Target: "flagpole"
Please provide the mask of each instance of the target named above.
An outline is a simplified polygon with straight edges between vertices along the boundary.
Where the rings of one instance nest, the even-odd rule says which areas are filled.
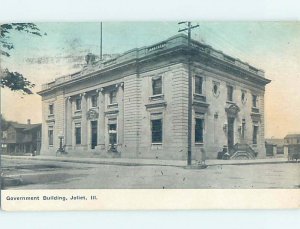
[[[100,57],[99,57],[101,61],[102,59],[102,22],[100,22]]]

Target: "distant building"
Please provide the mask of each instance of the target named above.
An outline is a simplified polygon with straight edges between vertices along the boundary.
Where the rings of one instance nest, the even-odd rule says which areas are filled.
[[[300,133],[298,134],[290,134],[286,135],[284,139],[284,143],[287,145],[296,144],[300,144]]]
[[[284,146],[285,155],[289,156],[290,157],[295,153],[299,153],[300,155],[300,133],[296,133],[298,134],[289,134],[285,136],[284,140],[285,148]]]
[[[187,159],[188,131],[188,59],[191,58],[192,93],[193,97],[192,106],[192,155],[194,159],[204,149],[208,158],[216,159],[219,151],[226,146],[232,156],[256,157],[266,157],[264,133],[264,100],[265,86],[271,81],[264,77],[264,72],[248,64],[196,41],[191,41],[191,50],[189,49],[187,36],[181,34],[150,46],[130,50],[112,59],[99,62],[94,62],[91,55],[87,56],[87,65],[80,71],[70,75],[59,77],[54,81],[43,85],[39,93],[42,97],[43,124],[42,141],[42,154],[54,155],[59,147],[59,136],[63,137],[65,148],[70,155],[75,154],[89,155],[94,153],[104,157],[179,159]]]
[[[270,139],[266,139],[266,155],[269,156],[280,156],[284,155],[284,139],[276,139],[272,138]]]
[[[31,154],[35,153],[39,155],[41,146],[41,130],[42,124],[31,124],[29,119],[27,124],[22,124],[15,122],[8,122],[8,126],[7,129],[2,131],[2,153],[12,155],[21,155],[29,153]]]

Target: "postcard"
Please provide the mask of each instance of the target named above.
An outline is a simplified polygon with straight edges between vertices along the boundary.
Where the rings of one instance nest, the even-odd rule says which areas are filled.
[[[0,26],[1,123],[1,208],[8,211],[65,210],[145,210],[176,209],[261,209],[300,208],[300,94],[299,90],[300,22],[240,22],[168,21],[164,22],[82,22],[4,23]]]

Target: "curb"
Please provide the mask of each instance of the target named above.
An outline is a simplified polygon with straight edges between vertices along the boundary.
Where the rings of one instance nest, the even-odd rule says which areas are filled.
[[[267,162],[247,162],[235,163],[221,164],[223,163],[217,164],[213,164],[209,165],[208,163],[208,166],[213,166],[228,165],[251,165],[266,164],[277,164],[290,163],[294,163],[290,161],[269,161]]]
[[[74,163],[95,164],[109,165],[130,166],[170,166],[175,167],[186,168],[189,166],[185,165],[164,164],[154,163],[147,163],[127,162],[107,161],[87,161],[82,158],[83,160],[82,161],[78,160],[75,160],[71,158],[69,159],[63,158],[65,159],[55,158],[50,158],[30,157],[18,157],[2,155],[2,157],[9,159],[17,159],[21,158],[25,160],[49,161],[68,162]],[[207,164],[206,164],[209,168],[210,166],[237,165],[248,165],[269,164],[275,164],[290,163],[294,163],[291,161],[287,161],[289,160],[283,161],[265,161],[267,162],[261,161],[257,161],[246,162],[248,161],[242,162],[236,162],[232,161],[231,163],[223,163],[209,164],[209,160],[207,160]],[[197,165],[191,165],[194,167]]]
[[[21,158],[25,160],[30,160],[49,161],[68,162],[76,163],[93,164],[113,165],[128,166],[166,166],[181,167],[185,167],[185,165],[163,164],[149,163],[145,163],[127,162],[123,162],[105,161],[89,161],[81,160],[83,161],[76,160],[69,158],[71,159],[48,158],[30,157],[31,158],[25,157],[17,157],[5,156],[5,158],[10,159],[17,159]]]

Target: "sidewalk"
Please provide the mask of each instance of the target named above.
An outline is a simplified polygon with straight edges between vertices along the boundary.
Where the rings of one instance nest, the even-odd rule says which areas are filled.
[[[131,158],[133,159],[123,158],[91,158],[77,157],[57,156],[59,157],[53,156],[41,156],[41,155],[33,157],[31,156],[14,156],[2,155],[1,157],[9,159],[37,160],[44,161],[48,161],[71,162],[76,163],[97,164],[112,165],[135,166],[169,166],[182,167],[186,167],[187,163],[186,160],[171,160],[149,159],[137,159]],[[266,159],[242,160],[206,160],[206,164],[209,166],[226,165],[242,165],[265,164],[288,163],[288,158],[268,158]],[[192,164],[196,165],[197,163],[196,161],[192,161]]]

